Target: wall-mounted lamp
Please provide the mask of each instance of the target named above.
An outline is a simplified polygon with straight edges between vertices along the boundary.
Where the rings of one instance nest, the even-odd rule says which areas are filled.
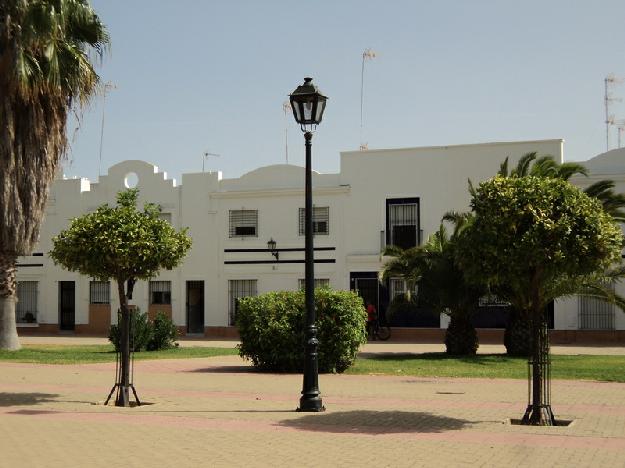
[[[271,253],[276,259],[277,262],[279,259],[279,252],[276,248],[276,241],[271,238],[267,243],[267,245],[268,249]]]

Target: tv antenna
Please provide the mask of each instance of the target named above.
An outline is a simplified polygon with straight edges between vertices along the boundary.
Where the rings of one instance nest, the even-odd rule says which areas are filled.
[[[117,88],[112,82],[108,82],[103,85],[102,90],[103,101],[102,102],[102,110],[101,129],[100,142],[99,153],[98,172],[98,176],[102,175],[101,174],[101,169],[103,146],[103,140],[105,117],[105,107],[106,97],[108,93],[112,90]]]
[[[618,147],[619,148],[621,148],[621,139],[622,135],[625,130],[625,120],[622,120],[615,123],[617,129]]]
[[[376,57],[376,52],[369,48],[368,48],[363,51],[362,57],[361,78],[360,108],[360,150],[364,150],[368,149],[367,144],[363,142],[363,108],[364,86],[364,68],[366,60],[371,60]]]
[[[609,151],[610,147],[609,138],[609,126],[615,124],[614,115],[610,114],[610,104],[614,102],[620,102],[623,100],[621,98],[615,97],[611,94],[611,91],[614,86],[623,82],[623,79],[618,77],[611,73],[604,78],[604,97],[605,113],[606,135],[606,151]]]
[[[285,154],[286,162],[287,166],[289,164],[288,157],[288,126],[287,121],[288,123],[287,115],[292,109],[291,105],[290,105],[289,101],[285,101],[282,106],[283,107],[285,122]]]
[[[205,170],[205,162],[208,157],[220,157],[220,154],[211,153],[211,152],[206,151],[203,153],[202,166],[202,171],[204,174]]]

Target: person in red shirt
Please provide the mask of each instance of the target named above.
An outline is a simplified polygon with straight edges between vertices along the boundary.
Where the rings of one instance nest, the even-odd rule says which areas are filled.
[[[369,336],[373,337],[373,334],[372,334],[375,322],[377,321],[377,312],[376,308],[373,304],[369,302],[366,308],[368,316],[367,323],[367,331],[369,335]]]

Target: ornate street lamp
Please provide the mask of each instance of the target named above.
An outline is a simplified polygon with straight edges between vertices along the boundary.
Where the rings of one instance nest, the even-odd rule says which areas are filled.
[[[290,102],[294,117],[304,133],[306,153],[305,180],[305,292],[306,314],[306,335],[305,358],[302,394],[298,411],[311,412],[319,412],[324,410],[318,384],[318,369],[317,350],[318,346],[314,297],[314,262],[313,229],[312,179],[311,156],[311,143],[313,132],[322,119],[326,104],[327,97],[321,94],[317,87],[312,84],[312,78],[306,77],[303,85],[298,86],[290,96]]]

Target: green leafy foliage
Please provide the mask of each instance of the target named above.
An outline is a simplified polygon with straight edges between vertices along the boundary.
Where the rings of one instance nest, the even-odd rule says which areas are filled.
[[[147,351],[161,350],[171,348],[175,346],[175,340],[178,334],[177,328],[172,321],[165,313],[158,311],[154,319],[152,325],[153,330],[151,339],[147,346]]]
[[[53,248],[49,255],[56,264],[60,264],[71,271],[76,271],[103,281],[113,278],[123,282],[130,278],[137,279],[148,279],[162,268],[173,269],[180,263],[191,246],[191,239],[186,235],[187,229],[177,230],[168,222],[158,217],[160,209],[157,205],[146,203],[142,212],[135,209],[139,190],[129,189],[118,194],[118,206],[112,208],[106,204],[100,207],[94,212],[73,219],[69,228],[53,238]]]
[[[147,314],[143,313],[138,309],[136,309],[130,312],[130,346],[132,351],[138,352],[146,349],[152,338],[153,331],[151,325],[148,320]],[[120,345],[121,333],[118,325],[112,324],[109,330],[109,340],[114,346],[116,351],[120,351]],[[118,314],[118,323],[121,323],[121,314]]]
[[[564,180],[528,176],[520,178],[496,177],[480,184],[476,190],[471,203],[476,220],[462,233],[458,255],[468,278],[488,284],[499,297],[509,301],[520,310],[542,311],[548,302],[564,294],[570,294],[572,285],[607,268],[619,260],[623,238],[620,228],[602,209],[601,204]]]
[[[418,285],[418,302],[430,308],[438,314],[448,314],[452,319],[446,334],[445,342],[449,353],[455,355],[474,355],[478,346],[477,334],[471,323],[471,317],[477,307],[478,300],[485,292],[485,288],[481,284],[468,281],[461,266],[456,259],[457,240],[461,234],[473,221],[473,217],[467,213],[448,212],[442,221],[451,223],[453,229],[451,236],[443,222],[440,226],[439,230],[430,237],[424,245],[404,250],[393,247],[386,250],[384,254],[392,256],[383,269],[381,275],[386,280],[395,277],[405,278],[409,291]],[[402,302],[397,303],[393,302],[390,308],[391,312],[403,306]]]
[[[253,361],[254,366],[262,370],[284,372],[301,372],[304,364],[305,328],[305,295],[303,291],[292,292],[284,291],[267,293],[259,296],[240,299],[237,324],[241,340],[238,354]],[[343,372],[353,364],[359,347],[366,342],[366,314],[362,300],[358,295],[350,291],[337,291],[326,288],[317,288],[315,292],[315,305],[316,309],[319,345],[318,352],[318,364],[320,372]]]
[[[130,328],[131,331],[130,342],[131,349],[136,352],[147,350],[148,351],[157,351],[171,348],[175,346],[175,340],[177,336],[177,330],[174,324],[170,318],[162,312],[158,312],[154,320],[150,321],[146,314],[142,313],[137,309],[130,314],[131,319]],[[120,331],[118,325],[113,324],[110,328],[109,333],[109,340],[114,346],[116,351],[119,351],[120,345]]]

